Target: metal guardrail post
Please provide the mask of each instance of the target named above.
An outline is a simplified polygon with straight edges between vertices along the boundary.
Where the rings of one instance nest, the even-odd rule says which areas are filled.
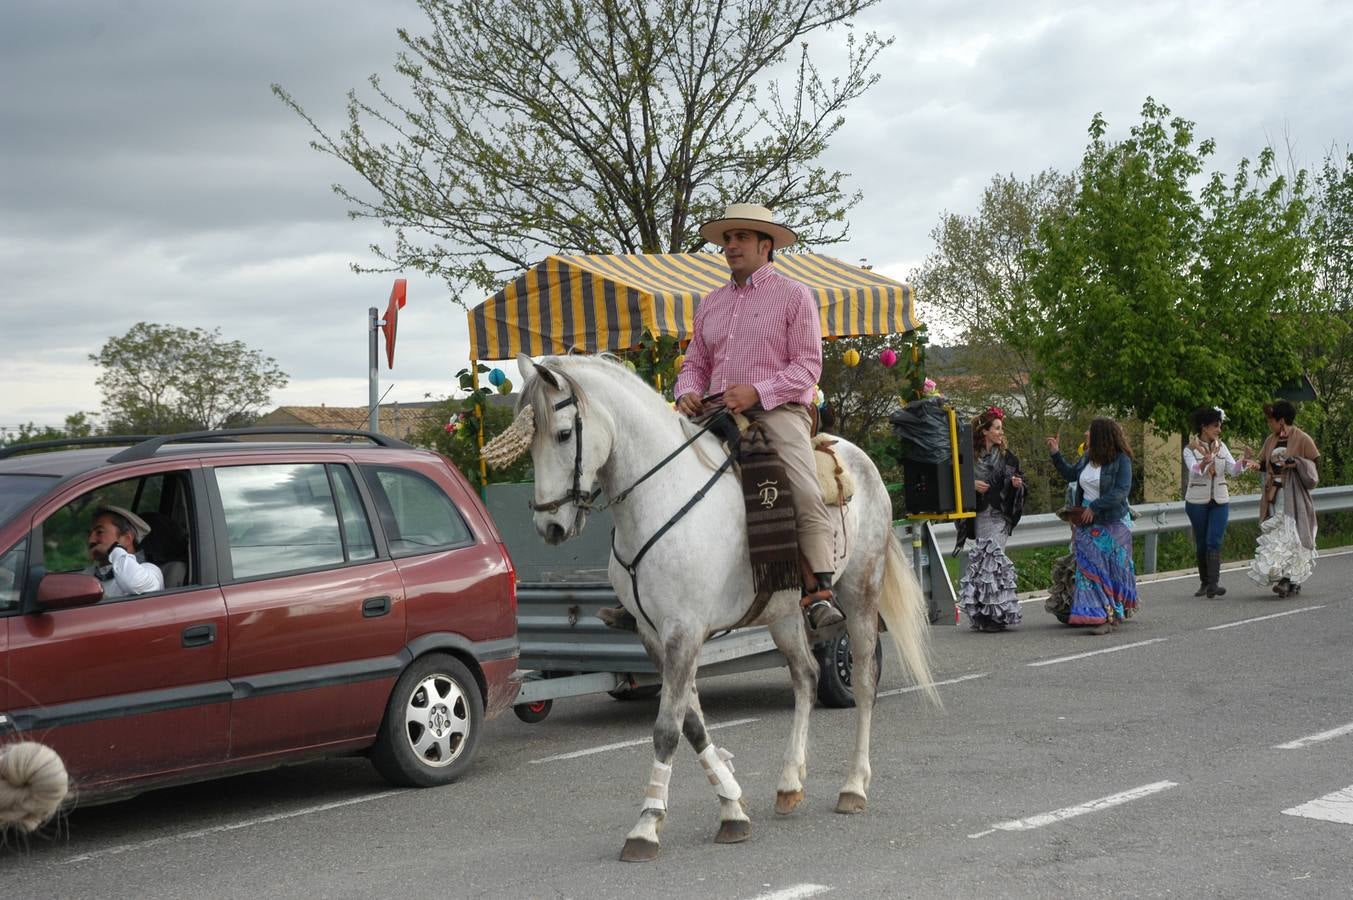
[[[1151,574],[1156,573],[1159,536],[1159,532],[1149,532],[1144,538],[1142,574]]]

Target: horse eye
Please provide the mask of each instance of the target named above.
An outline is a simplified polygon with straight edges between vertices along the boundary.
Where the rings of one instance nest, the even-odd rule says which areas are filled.
[[[560,430],[556,436],[558,443],[565,443],[571,438],[571,429],[567,429],[565,430]]]

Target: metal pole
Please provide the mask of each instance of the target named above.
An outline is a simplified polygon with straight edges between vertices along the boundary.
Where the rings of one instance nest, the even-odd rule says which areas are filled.
[[[369,403],[368,426],[369,431],[375,433],[379,432],[378,421],[378,353],[377,331],[380,325],[377,307],[370,307],[368,311],[369,315]]]

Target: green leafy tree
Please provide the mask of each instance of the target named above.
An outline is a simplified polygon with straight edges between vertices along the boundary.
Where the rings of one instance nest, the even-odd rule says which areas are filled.
[[[1331,150],[1317,174],[1312,218],[1313,268],[1318,288],[1324,293],[1332,310],[1325,326],[1311,330],[1309,355],[1324,362],[1309,373],[1317,395],[1318,423],[1303,411],[1302,426],[1311,430],[1322,452],[1322,479],[1345,483],[1353,481],[1353,364],[1353,153],[1345,152],[1342,158]]]
[[[1127,140],[1109,141],[1107,121],[1095,115],[1070,209],[1044,217],[1037,228],[1040,246],[1031,251],[1033,312],[1040,377],[1062,397],[1080,407],[1104,409],[1169,429],[1183,429],[1189,412],[1204,402],[1223,406],[1244,432],[1259,432],[1261,403],[1303,371],[1304,333],[1322,307],[1310,272],[1305,173],[1290,179],[1276,173],[1273,152],[1265,150],[1254,165],[1244,160],[1229,179],[1219,172],[1204,178],[1201,193],[1193,192],[1215,143],[1195,138],[1193,125],[1149,98]]]
[[[0,436],[0,446],[31,443],[43,441],[93,436],[95,432],[94,424],[87,413],[79,412],[66,416],[63,427],[44,426],[40,427],[31,422],[19,426],[17,433],[12,436]]]
[[[1029,510],[1045,510],[1061,503],[1061,494],[1041,439],[1057,430],[1053,415],[1066,407],[1045,381],[1031,377],[1039,370],[1036,338],[1042,325],[1031,287],[1033,251],[1041,248],[1037,227],[1045,217],[1068,211],[1076,190],[1073,178],[1048,170],[1026,180],[998,175],[989,183],[974,214],[945,213],[931,233],[936,248],[908,279],[943,322],[957,330],[959,343],[950,354],[949,372],[937,372],[948,396],[974,410],[997,404],[1006,410],[1007,443],[1020,458],[1030,488]]]
[[[826,170],[816,162],[843,123],[844,108],[878,80],[870,69],[887,41],[872,33],[830,38],[847,49],[844,73],[825,78],[808,57],[808,39],[835,26],[846,27],[872,0],[419,0],[428,21],[424,35],[400,29],[403,48],[394,67],[403,87],[390,90],[374,75],[368,80],[373,100],[349,92],[347,126],[335,135],[325,130],[278,84],[273,93],[308,122],[316,136],[311,146],[347,164],[357,178],[353,185],[335,185],[354,218],[373,219],[394,230],[391,242],[371,248],[393,271],[416,269],[446,281],[455,299],[469,287],[492,291],[505,273],[521,271],[548,253],[685,252],[701,247],[697,225],[720,214],[728,202],[762,202],[776,210],[810,244],[832,243],[846,237],[845,214],[860,197],[843,189],[844,172]],[[782,68],[794,51],[797,65]]]
[[[211,331],[140,322],[120,337],[111,338],[90,359],[103,370],[97,382],[103,398],[103,416],[109,433],[167,433],[186,430],[205,430],[246,425],[255,419],[260,408],[268,404],[272,391],[286,386],[289,377],[268,357],[237,340],[225,341],[217,328]]]

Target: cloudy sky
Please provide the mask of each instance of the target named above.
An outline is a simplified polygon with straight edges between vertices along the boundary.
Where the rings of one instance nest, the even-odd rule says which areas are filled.
[[[376,226],[349,221],[330,184],[351,180],[337,163],[309,149],[307,127],[268,90],[278,81],[325,126],[342,127],[345,94],[372,73],[391,74],[399,26],[420,32],[425,21],[414,0],[217,0],[9,0],[0,7],[0,333],[4,335],[0,428],[60,424],[68,413],[100,409],[90,354],[138,321],[216,328],[275,358],[293,381],[273,398],[279,404],[365,405],[367,396],[366,309],[385,306],[393,276],[352,274],[349,262],[372,262],[367,246],[386,237]],[[1270,142],[1292,147],[1299,164],[1315,165],[1331,147],[1353,145],[1353,5],[1345,2],[1032,2],[1028,0],[883,0],[862,23],[898,39],[879,61],[882,82],[854,106],[825,163],[851,173],[865,197],[851,215],[852,241],[826,251],[903,279],[933,249],[928,234],[944,211],[970,212],[992,175],[1073,169],[1084,150],[1090,117],[1103,111],[1115,136],[1125,134],[1149,94],[1198,125],[1197,133],[1219,143],[1213,165],[1226,171]],[[409,304],[402,316],[395,370],[380,373],[387,400],[410,401],[447,394],[467,355],[465,315],[440,284],[409,272]],[[828,61],[840,42],[839,32],[818,37],[814,53]]]

